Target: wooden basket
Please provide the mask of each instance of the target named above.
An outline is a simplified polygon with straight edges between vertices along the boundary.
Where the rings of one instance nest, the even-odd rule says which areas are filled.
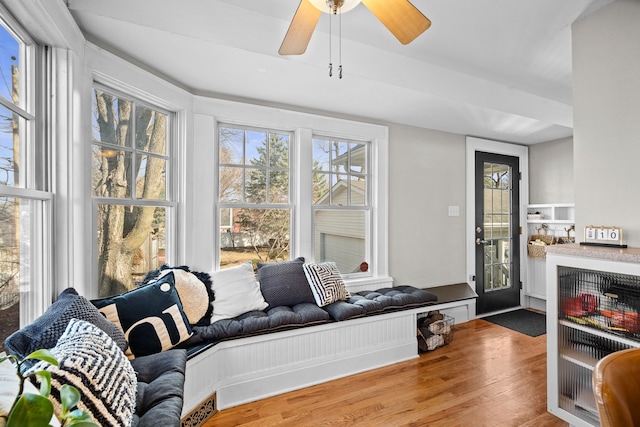
[[[555,236],[551,235],[541,234],[537,234],[529,236],[528,242],[527,249],[529,257],[542,260],[546,259],[546,246],[556,244]],[[536,241],[539,240],[545,243],[545,245],[541,245],[531,244]]]

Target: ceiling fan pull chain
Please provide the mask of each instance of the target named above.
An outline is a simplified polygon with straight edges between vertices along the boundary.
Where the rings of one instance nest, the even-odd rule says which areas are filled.
[[[338,24],[339,26],[339,44],[338,48],[339,58],[339,79],[342,79],[342,39],[341,35],[342,23],[342,13],[341,10],[338,18],[339,20]]]
[[[332,77],[333,73],[332,74],[333,69],[332,58],[332,27],[331,22],[332,24],[332,17],[331,8],[329,5],[329,68],[328,66],[329,72],[329,77]]]

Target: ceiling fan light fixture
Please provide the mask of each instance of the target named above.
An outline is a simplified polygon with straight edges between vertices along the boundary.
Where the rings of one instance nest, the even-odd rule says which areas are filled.
[[[330,11],[335,11],[340,10],[341,14],[349,11],[356,7],[362,0],[309,0],[310,3],[319,10],[326,13],[330,13]]]

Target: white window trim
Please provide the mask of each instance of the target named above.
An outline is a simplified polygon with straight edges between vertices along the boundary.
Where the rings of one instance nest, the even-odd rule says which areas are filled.
[[[348,288],[352,292],[392,285],[388,272],[388,127],[379,125],[238,102],[196,96],[194,102],[194,116],[195,140],[192,164],[187,166],[188,171],[210,170],[217,160],[213,144],[217,130],[217,123],[289,131],[293,131],[294,135],[292,195],[294,207],[292,251],[291,258],[301,256],[311,260],[313,256],[313,234],[307,230],[312,230],[313,213],[311,191],[300,191],[298,185],[302,182],[312,182],[311,168],[297,167],[300,163],[312,158],[312,137],[316,134],[351,140],[371,141],[371,170],[370,174],[371,186],[370,191],[372,211],[370,276],[345,280]],[[198,224],[199,236],[203,235],[205,229],[213,239],[218,239],[219,223],[217,216],[215,194],[210,185],[194,182],[203,189],[193,189],[202,196],[197,203],[209,205],[214,218],[207,224]],[[212,242],[208,248],[207,243],[193,248],[194,252],[206,253],[208,249],[214,256],[208,262],[200,255],[198,263],[205,263],[210,271],[218,264],[217,245]],[[198,175],[198,181],[203,181],[208,175],[217,186],[217,179],[212,172]]]
[[[22,106],[13,105],[9,100],[3,100],[2,105],[28,121],[21,131],[21,156],[20,163],[24,165],[21,169],[19,186],[10,186],[0,185],[0,196],[31,202],[28,218],[21,215],[20,222],[28,221],[27,232],[27,241],[20,240],[21,273],[20,282],[20,326],[29,323],[43,313],[50,304],[53,292],[52,275],[53,203],[54,199],[51,183],[50,168],[54,163],[51,147],[52,140],[44,140],[44,127],[52,119],[43,115],[48,112],[39,104],[40,100],[46,99],[50,92],[56,90],[54,81],[51,87],[45,87],[46,73],[53,71],[44,69],[50,65],[44,59],[44,54],[25,29],[13,17],[4,6],[0,4],[0,12],[6,25],[24,44],[21,49],[19,66],[22,73],[26,72],[21,82],[20,95],[24,102]],[[48,154],[46,158],[36,155],[37,141],[46,146]],[[45,166],[47,176],[36,176]],[[23,256],[29,262],[23,265],[22,260]],[[42,159],[46,164],[40,163]]]
[[[95,89],[101,90],[119,98],[127,100],[138,106],[155,110],[166,115],[169,122],[169,132],[168,136],[169,142],[165,155],[161,157],[166,161],[166,188],[167,196],[165,200],[139,199],[133,190],[131,197],[123,198],[95,197],[89,187],[92,208],[91,213],[91,249],[92,257],[89,262],[91,266],[91,286],[86,292],[94,297],[97,296],[98,273],[97,268],[97,219],[98,205],[148,206],[165,208],[167,230],[165,236],[166,262],[172,265],[177,265],[177,242],[178,216],[176,212],[178,205],[178,181],[173,177],[180,177],[180,172],[177,168],[180,163],[178,158],[179,154],[176,142],[178,138],[178,134],[175,129],[178,115],[162,106],[153,105],[149,100],[150,96],[145,96],[141,91],[136,91],[137,96],[125,95],[123,85],[110,81],[111,85],[103,82],[111,80],[104,76],[100,76],[100,81],[95,80],[90,93],[92,97]],[[134,147],[135,142],[131,140],[131,146],[125,147],[128,152],[140,151]],[[94,143],[87,143],[87,148],[90,154]],[[92,170],[90,174],[87,182],[91,182]]]
[[[84,50],[86,73],[82,87],[83,99],[81,103],[79,116],[82,123],[78,144],[82,144],[81,149],[81,160],[74,162],[74,172],[79,177],[84,177],[84,186],[82,192],[83,206],[86,212],[91,212],[91,219],[86,221],[80,247],[91,248],[83,253],[84,265],[92,266],[87,284],[82,282],[75,285],[82,294],[90,298],[97,297],[97,259],[95,237],[95,218],[96,206],[89,183],[91,182],[91,142],[91,114],[94,83],[118,94],[123,94],[141,104],[171,114],[171,142],[168,154],[172,174],[167,176],[167,190],[170,194],[171,206],[167,212],[167,221],[168,229],[166,234],[167,256],[166,262],[175,265],[189,264],[188,240],[193,227],[184,200],[190,197],[187,193],[188,187],[184,172],[188,142],[191,138],[191,124],[193,95],[146,71],[88,42]],[[134,199],[133,204],[143,205],[148,202]],[[152,205],[159,205],[154,201],[147,201]],[[126,198],[127,203],[133,200]],[[101,203],[105,201],[97,199]]]
[[[365,199],[366,203],[363,205],[352,205],[338,206],[333,204],[321,205],[316,205],[312,203],[312,217],[314,218],[317,211],[328,210],[345,211],[350,210],[354,211],[365,212],[366,224],[365,223],[366,242],[364,259],[369,265],[371,264],[373,247],[373,233],[372,228],[374,224],[372,217],[375,208],[372,203],[371,192],[371,184],[373,180],[369,170],[372,166],[372,160],[371,153],[373,145],[371,141],[336,138],[334,136],[319,133],[315,133],[312,137],[316,139],[321,139],[343,141],[350,143],[361,143],[366,144],[367,148],[366,161],[367,168],[366,177]],[[357,281],[373,276],[373,272],[369,270],[365,272],[342,272],[342,277],[350,281]],[[314,252],[318,242],[315,241],[316,235],[314,230],[312,235]],[[344,174],[351,178],[352,173],[348,171]],[[315,227],[315,222],[312,222],[312,231]],[[313,170],[311,174],[311,179],[313,179]]]

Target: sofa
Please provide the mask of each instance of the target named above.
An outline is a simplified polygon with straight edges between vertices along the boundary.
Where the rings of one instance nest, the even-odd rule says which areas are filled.
[[[216,394],[218,381],[225,367],[218,364],[218,345],[229,342],[254,337],[276,338],[279,332],[302,330],[314,326],[328,327],[332,324],[352,324],[347,321],[428,306],[437,303],[437,297],[430,292],[410,286],[387,287],[374,291],[348,292],[334,263],[307,264],[302,257],[289,261],[259,264],[256,276],[251,262],[209,274],[191,271],[187,266],[175,267],[164,266],[148,273],[137,288],[123,294],[89,301],[71,288],[64,290],[58,299],[39,319],[10,336],[5,343],[10,352],[22,357],[39,348],[64,347],[65,335],[68,329],[97,328],[114,343],[113,354],[123,355],[135,373],[131,387],[121,386],[122,393],[136,391],[130,397],[117,399],[115,406],[132,399],[131,426],[158,425],[179,425],[185,397],[185,377],[197,378],[204,382],[189,388],[189,413],[201,397]],[[91,409],[102,425],[110,425],[109,415],[96,405]],[[80,389],[81,394],[100,400],[100,391]],[[363,322],[357,322],[347,329],[356,335]],[[75,325],[78,318],[90,324]],[[92,340],[95,332],[87,333],[87,341]],[[198,371],[186,373],[186,365]],[[183,420],[183,425],[200,425],[192,422]],[[388,330],[394,340],[395,326]],[[116,416],[123,408],[115,408]],[[123,378],[123,385],[132,379]],[[113,372],[127,371],[121,367]],[[404,319],[394,318],[398,322],[404,323]]]
[[[31,361],[23,366],[23,373],[44,369],[52,372],[52,396],[55,405],[59,403],[59,390],[62,384],[71,383],[81,392],[80,408],[88,411],[94,420],[101,426],[112,425],[116,426],[129,425],[136,427],[179,426],[183,402],[183,389],[185,377],[186,353],[185,349],[174,349],[138,357],[128,360],[124,353],[128,347],[124,333],[114,324],[106,319],[89,300],[81,296],[71,287],[62,292],[57,300],[38,319],[9,336],[4,343],[7,350],[21,359],[39,348],[50,348],[60,363],[60,367],[54,367],[44,362]]]

